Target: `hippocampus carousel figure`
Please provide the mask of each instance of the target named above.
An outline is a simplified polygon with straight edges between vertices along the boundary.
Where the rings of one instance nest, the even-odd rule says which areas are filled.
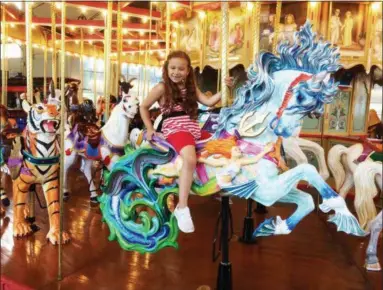
[[[18,176],[13,182],[14,225],[12,234],[16,237],[23,237],[33,232],[30,225],[24,218],[28,216],[27,195],[32,184],[41,184],[47,204],[50,228],[46,238],[53,244],[59,243],[60,221],[59,184],[59,159],[60,153],[58,133],[60,122],[60,116],[58,108],[55,104],[47,104],[41,103],[30,105],[25,99],[22,104],[23,110],[28,113],[27,120],[27,125],[22,134],[22,149],[20,153],[21,164]],[[61,241],[65,243],[69,241],[69,235],[64,230],[61,237]]]
[[[350,213],[343,198],[336,193],[323,179],[313,165],[301,164],[292,169],[287,168],[280,156],[280,146],[284,138],[289,138],[301,124],[301,119],[310,114],[322,114],[326,103],[330,103],[339,88],[331,75],[339,69],[339,53],[323,40],[316,41],[316,34],[311,31],[311,24],[307,23],[296,34],[295,42],[291,44],[283,43],[278,46],[279,57],[267,52],[261,52],[256,62],[248,71],[248,81],[236,91],[236,98],[232,106],[221,110],[213,136],[197,143],[200,164],[197,167],[192,192],[201,196],[219,193],[253,200],[266,206],[272,205],[276,202],[293,203],[297,205],[295,212],[285,220],[278,216],[267,219],[253,232],[253,237],[289,234],[305,216],[314,210],[315,206],[311,195],[297,188],[298,181],[304,180],[316,188],[323,200],[319,207],[324,213],[335,212],[329,219],[340,231],[359,236],[365,235],[356,218]],[[142,252],[154,252],[166,246],[177,247],[177,224],[174,215],[168,207],[168,197],[178,193],[178,185],[176,181],[180,160],[171,146],[157,137],[150,147],[142,147],[135,151],[127,148],[126,154],[115,163],[106,181],[103,195],[100,199],[103,216],[111,231],[110,240],[116,239],[124,249]],[[231,142],[224,152],[222,142]],[[251,126],[256,118],[258,129]],[[254,134],[246,135],[253,130]]]
[[[87,123],[77,123],[72,129],[68,131],[65,137],[65,161],[64,196],[65,199],[69,199],[70,193],[67,182],[68,169],[73,165],[77,157],[81,157],[83,162],[81,169],[85,175],[89,183],[90,199],[91,203],[98,203],[97,194],[97,189],[93,181],[91,168],[93,161],[100,161],[109,171],[117,159],[124,154],[124,148],[129,139],[129,125],[130,121],[136,115],[138,107],[138,102],[137,98],[129,95],[130,84],[122,83],[122,99],[113,109],[109,118],[104,126],[100,129],[95,124]]]

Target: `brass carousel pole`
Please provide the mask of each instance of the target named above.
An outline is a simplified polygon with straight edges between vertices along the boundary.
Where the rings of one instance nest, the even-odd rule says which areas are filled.
[[[60,218],[59,241],[59,248],[58,255],[59,253],[58,262],[58,281],[62,280],[62,242],[63,222],[64,206],[63,202],[63,198],[64,188],[63,183],[65,171],[64,170],[64,162],[65,154],[62,154],[64,149],[64,137],[65,127],[64,129],[65,121],[65,104],[64,100],[65,90],[65,36],[66,6],[64,1],[62,2],[61,21],[61,53],[60,57],[61,79],[61,97],[62,95],[60,110],[60,120],[61,118],[60,127],[60,146],[61,150],[60,159],[60,193],[59,197],[60,203]]]
[[[229,19],[229,11],[228,13],[229,7],[229,3],[227,2],[221,2],[222,18],[221,29],[222,33],[221,46],[221,79],[222,107],[227,106],[228,102],[228,91],[227,87],[225,83],[225,78],[227,77],[228,73],[228,65],[227,61],[228,53],[228,41]]]
[[[220,246],[222,259],[219,266],[217,281],[217,289],[222,290],[232,290],[232,271],[231,264],[229,260],[229,235],[230,213],[229,196],[222,196],[221,201],[221,208],[220,215],[221,223]],[[221,10],[222,18],[221,29],[222,33],[221,44],[221,82],[222,102],[222,106],[227,106],[228,93],[228,89],[225,83],[225,79],[228,73],[228,65],[227,61],[228,53],[229,15],[229,2],[221,2]]]
[[[277,1],[276,10],[276,12],[274,24],[274,30],[273,49],[273,54],[276,54],[277,52],[277,48],[278,40],[280,25],[280,19],[281,15],[282,3],[281,1]]]
[[[32,55],[32,10],[33,2],[25,2],[25,19],[26,41],[26,58],[27,92],[27,99],[29,103],[33,104],[33,91],[32,60],[33,62]],[[30,189],[29,194],[29,214],[28,219],[30,222],[34,222],[35,214],[35,195],[34,197],[35,190]]]
[[[170,31],[171,11],[170,2],[167,2],[166,5],[166,58],[169,55],[170,51]]]
[[[259,47],[260,41],[259,43],[260,37],[260,24],[261,6],[261,2],[257,1],[254,6],[252,12],[252,17],[254,21],[253,24],[254,25],[253,28],[254,29],[253,34],[253,64],[256,60],[256,55],[258,55],[259,51]]]
[[[119,93],[119,81],[121,73],[121,66],[122,46],[122,28],[123,22],[121,10],[121,2],[118,2],[117,21],[117,75],[116,88],[117,96]]]
[[[25,18],[26,40],[26,58],[27,80],[27,100],[31,103],[33,103],[33,87],[32,66],[32,13],[32,9],[33,3],[31,2],[26,2]]]
[[[96,104],[97,98],[97,55],[95,47],[94,48],[94,54],[93,71],[93,82],[94,100],[94,104]]]
[[[8,41],[8,38],[6,34],[7,29],[6,18],[6,8],[4,2],[2,5],[2,11],[1,20],[2,18],[1,25],[1,42],[3,46],[3,48],[1,51],[1,61],[2,81],[2,93],[1,104],[3,104],[7,107],[7,97],[6,84],[7,80],[6,67],[6,45]]]
[[[110,105],[110,76],[111,68],[110,57],[111,45],[112,19],[113,13],[112,15],[113,2],[108,2],[108,8],[107,15],[105,21],[104,46],[104,64],[105,68],[104,77],[104,84],[105,106],[105,123],[109,117]]]
[[[144,58],[143,75],[144,79],[143,82],[142,99],[143,100],[144,100],[146,92],[147,86],[147,75],[148,57],[148,45],[147,41],[144,45],[145,52],[144,54]]]
[[[56,11],[55,2],[51,2],[51,21],[52,45],[52,80],[54,81],[55,89],[57,86],[57,62],[56,43]]]
[[[45,43],[45,47],[43,47],[44,53],[44,67],[43,84],[43,99],[47,97],[47,71],[48,53],[48,43],[47,34],[48,33],[44,32]]]
[[[149,90],[150,74],[150,70],[148,73],[148,65],[150,54],[151,45],[152,25],[152,2],[150,2],[150,7],[149,26],[149,41],[146,45],[145,60],[144,81],[144,87],[143,96],[143,100],[148,94]]]
[[[78,97],[79,103],[83,103],[83,91],[84,83],[83,85],[84,79],[84,61],[83,57],[84,53],[84,49],[83,32],[83,28],[80,28],[80,83],[78,91]]]

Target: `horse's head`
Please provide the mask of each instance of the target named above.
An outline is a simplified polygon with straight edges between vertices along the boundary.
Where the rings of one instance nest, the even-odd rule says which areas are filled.
[[[306,116],[319,117],[323,112],[324,104],[330,103],[337,91],[338,85],[330,75],[340,69],[339,60],[340,56],[336,48],[331,47],[330,43],[321,40],[316,41],[316,34],[312,32],[311,23],[307,22],[295,35],[295,40],[293,44],[283,43],[278,46],[279,57],[267,52],[261,52],[256,61],[248,70],[248,81],[236,91],[237,97],[231,107],[222,109],[219,117],[218,126],[215,136],[219,137],[222,132],[227,131],[231,134],[241,121],[242,117],[252,112],[258,113],[258,115],[267,114],[268,130],[261,131],[285,137],[291,136],[301,124],[301,120]]]
[[[47,102],[48,104],[61,105],[61,90],[55,89],[55,85],[53,79],[50,84],[49,89],[50,94],[48,95]]]
[[[123,115],[127,117],[129,119],[133,119],[137,113],[138,111],[138,103],[139,103],[137,98],[127,95],[125,96],[123,96],[120,103],[116,106],[116,108],[120,108],[123,112]]]
[[[126,81],[124,77],[122,76],[120,81],[119,82],[121,94],[121,97],[123,97],[129,94],[129,90],[134,87],[133,86],[132,82],[137,79],[136,78],[132,78],[127,81]]]
[[[72,82],[65,85],[65,92],[64,97],[65,95],[65,103],[68,108],[72,105],[76,105],[79,103],[77,95],[79,87],[78,83],[74,82]]]
[[[23,100],[22,105],[24,111],[28,114],[27,121],[27,130],[32,133],[55,134],[59,128],[60,124],[60,116],[58,106],[54,104],[46,104],[42,103],[30,105],[26,100]]]
[[[325,104],[330,103],[337,91],[337,85],[331,77],[331,73],[325,70],[316,74],[312,74],[299,71],[282,71],[274,73],[274,78],[279,81],[275,81],[275,93],[279,94],[283,97],[278,108],[275,116],[270,123],[270,127],[277,136],[281,136],[287,138],[293,135],[297,128],[301,126],[302,119],[307,116],[311,118],[319,118],[323,113]]]
[[[79,105],[78,104],[78,109],[76,119],[76,121],[84,123],[88,123],[92,124],[97,122],[96,111],[92,100],[88,99],[87,98],[84,102]]]

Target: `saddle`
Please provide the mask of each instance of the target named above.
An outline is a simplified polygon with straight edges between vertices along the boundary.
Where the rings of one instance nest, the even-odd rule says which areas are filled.
[[[77,128],[79,133],[84,139],[87,138],[88,142],[89,145],[94,148],[98,147],[99,143],[100,143],[101,133],[98,126],[94,124],[84,123],[79,123],[77,124]]]

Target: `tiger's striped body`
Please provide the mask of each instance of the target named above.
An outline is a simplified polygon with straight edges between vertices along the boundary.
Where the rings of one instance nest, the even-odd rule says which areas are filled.
[[[48,209],[50,228],[47,237],[53,245],[59,242],[60,216],[59,191],[59,156],[60,152],[59,143],[57,132],[60,123],[59,118],[59,112],[56,105],[52,104],[41,104],[29,105],[25,100],[22,107],[28,114],[27,118],[28,122],[23,134],[24,140],[23,160],[19,176],[13,183],[14,203],[14,237],[29,235],[31,231],[29,224],[24,219],[28,212],[28,208],[26,202],[29,189],[32,184],[41,184],[43,189]],[[67,242],[70,236],[65,232],[62,233],[62,242]]]

